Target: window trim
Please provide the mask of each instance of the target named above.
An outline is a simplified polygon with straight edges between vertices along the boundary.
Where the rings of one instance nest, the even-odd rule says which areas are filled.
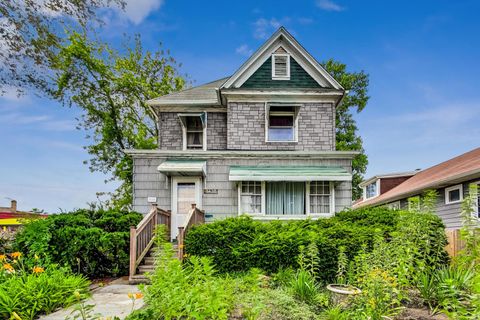
[[[459,184],[446,188],[445,189],[445,204],[454,204],[459,203],[463,201],[463,184]],[[450,201],[449,198],[449,192],[455,190],[459,190],[459,200],[454,201]]]
[[[208,113],[206,112],[203,112],[199,113],[179,113],[178,116],[179,117],[182,128],[182,150],[185,151],[206,151],[207,149],[207,117]],[[202,121],[203,130],[202,149],[188,149],[187,146],[187,130],[186,117],[199,117]]]
[[[286,53],[273,53],[271,57],[272,61],[272,68],[271,66],[272,72],[272,80],[290,80],[290,54]],[[287,75],[283,76],[278,76],[276,75],[275,64],[276,57],[282,57],[280,56],[287,57],[286,63],[286,67]]]
[[[297,104],[271,104],[265,103],[265,143],[298,143],[298,134],[299,120],[299,116],[301,105]],[[295,109],[293,113],[294,120],[293,125],[294,140],[270,140],[269,138],[270,118],[269,120],[270,112],[270,107],[292,107]],[[282,112],[277,112],[280,114]]]
[[[238,216],[245,214],[249,215],[250,216],[265,216],[266,201],[265,182],[266,181],[260,181],[261,183],[261,209],[260,213],[255,213],[243,212],[241,205],[242,187],[243,183],[246,182],[259,182],[257,181],[240,181],[237,186],[238,200],[238,206],[237,204],[238,210]]]
[[[362,188],[363,190],[363,197],[364,201],[376,198],[377,197],[380,195],[380,188],[381,184],[380,180],[382,179],[378,179],[374,182],[372,182],[366,185]],[[376,193],[374,196],[367,198],[367,186],[371,185],[371,184],[375,183],[376,185]]]
[[[334,216],[335,212],[335,193],[334,182],[332,181],[322,181],[324,182],[329,182],[330,192],[330,212],[328,213],[314,213],[310,212],[310,186],[311,182],[321,181],[322,180],[315,180],[313,181],[307,181],[306,184],[306,216],[315,217],[329,217]]]
[[[474,216],[474,218],[480,221],[480,180],[472,182],[472,183],[477,185],[477,201],[475,211],[473,212]]]

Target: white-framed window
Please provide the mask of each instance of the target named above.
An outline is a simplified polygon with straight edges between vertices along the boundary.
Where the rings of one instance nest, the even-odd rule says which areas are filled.
[[[239,186],[239,200],[240,208],[239,212],[242,214],[262,214],[263,210],[262,211],[263,206],[262,204],[264,196],[264,183],[260,181],[242,181]]]
[[[399,201],[394,201],[396,202],[389,203],[387,206],[389,209],[396,210],[400,210],[401,208],[401,202]]]
[[[332,210],[334,205],[333,200],[333,183],[326,181],[312,181],[307,183],[308,189],[308,206],[309,214],[319,214],[321,215],[330,214],[335,210]]]
[[[460,202],[463,200],[463,186],[464,185],[461,184],[453,186],[446,188],[445,189],[445,203],[448,204],[452,204]]]
[[[297,142],[298,130],[298,106],[273,105],[269,106],[267,104],[266,109],[266,142]]]
[[[290,55],[288,54],[282,53],[278,53],[276,54],[272,54],[272,79],[275,80],[289,80],[290,78]]]
[[[180,119],[182,125],[183,137],[183,150],[206,150],[207,140],[206,132],[207,126],[207,115],[205,111],[204,113],[180,114],[178,115]]]
[[[475,218],[480,219],[480,181],[474,183],[478,184],[477,185],[477,194],[475,206],[474,211]]]
[[[378,196],[380,192],[380,179],[377,179],[377,180],[370,183],[364,187],[363,188],[364,200],[372,198]]]

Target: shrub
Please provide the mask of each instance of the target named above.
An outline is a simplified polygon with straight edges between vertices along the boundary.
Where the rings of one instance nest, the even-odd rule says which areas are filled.
[[[442,264],[448,259],[444,249],[446,239],[441,219],[431,214],[414,214],[382,208],[364,208],[357,210],[346,210],[329,219],[293,221],[287,222],[263,222],[255,221],[248,217],[230,218],[212,223],[194,227],[187,235],[185,243],[188,254],[203,256],[210,256],[220,272],[246,271],[252,268],[259,268],[269,273],[274,273],[283,268],[299,268],[297,257],[302,246],[306,247],[313,241],[318,249],[318,269],[322,271],[318,276],[318,281],[333,281],[338,270],[338,259],[339,247],[343,248],[344,257],[351,261],[365,245],[368,252],[372,249],[375,236],[379,234],[383,239],[390,239],[396,234],[402,234],[405,238],[411,239],[421,233],[421,241],[416,242],[417,256],[421,256],[423,261],[428,258],[428,263]]]
[[[21,230],[17,233],[14,245],[17,250],[25,252],[30,257],[36,254],[45,258],[50,262],[71,268],[75,272],[91,277],[117,276],[128,273],[129,257],[128,253],[129,247],[129,229],[131,225],[136,225],[142,218],[141,214],[112,210],[79,210],[72,212],[55,215],[51,215],[47,218],[30,222]]]

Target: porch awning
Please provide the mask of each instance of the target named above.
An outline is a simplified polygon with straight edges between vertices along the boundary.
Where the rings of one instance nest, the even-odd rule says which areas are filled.
[[[229,181],[352,181],[352,175],[347,170],[342,167],[326,166],[230,166]]]
[[[168,176],[197,176],[199,175],[206,176],[206,161],[202,160],[167,160],[158,166],[158,171]]]

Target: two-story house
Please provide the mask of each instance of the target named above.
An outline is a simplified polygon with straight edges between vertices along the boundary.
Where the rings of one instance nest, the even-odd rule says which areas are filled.
[[[176,237],[179,225],[183,224],[192,203],[203,210],[207,221],[244,214],[263,220],[330,217],[337,212],[350,207],[352,202],[352,160],[356,152],[335,151],[335,110],[347,92],[284,28],[279,28],[232,76],[147,101],[157,115],[159,132],[159,146],[157,150],[128,150],[134,161],[133,209],[147,214],[150,202],[156,202],[159,208],[171,211],[172,238]]]

